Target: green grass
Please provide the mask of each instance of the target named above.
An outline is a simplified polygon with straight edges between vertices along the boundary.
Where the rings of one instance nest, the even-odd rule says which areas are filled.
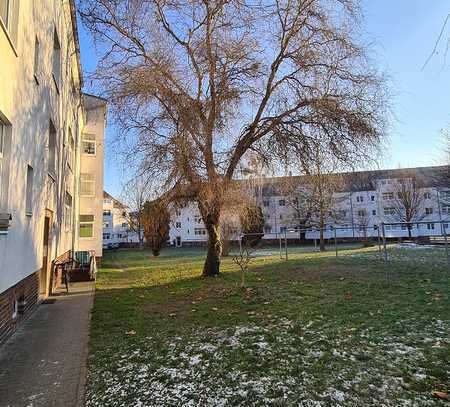
[[[288,262],[280,258],[276,248],[254,258],[246,275],[246,289],[239,288],[240,275],[237,267],[229,257],[222,261],[222,276],[206,279],[200,277],[205,251],[200,249],[166,249],[156,260],[146,251],[118,251],[105,254],[99,275],[92,319],[87,397],[87,406],[413,406],[446,405],[430,396],[433,390],[448,390],[450,381],[450,290],[444,249],[409,249],[389,248],[389,264],[385,266],[376,248],[358,248],[346,246],[337,259],[333,251],[318,253],[305,250],[290,250]]]

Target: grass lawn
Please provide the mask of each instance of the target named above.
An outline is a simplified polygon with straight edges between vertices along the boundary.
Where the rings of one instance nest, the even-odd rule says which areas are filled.
[[[433,390],[450,391],[450,290],[444,249],[389,248],[389,277],[376,248],[358,249],[348,247],[335,257],[334,252],[316,253],[301,251],[291,252],[288,261],[280,259],[277,250],[270,256],[255,257],[247,274],[247,289],[239,288],[240,275],[236,265],[228,258],[223,260],[221,277],[209,279],[200,278],[205,251],[198,249],[167,249],[156,260],[146,251],[120,251],[105,253],[99,274],[92,318],[87,396],[87,406],[388,406],[449,406],[448,402],[435,399],[430,395]]]

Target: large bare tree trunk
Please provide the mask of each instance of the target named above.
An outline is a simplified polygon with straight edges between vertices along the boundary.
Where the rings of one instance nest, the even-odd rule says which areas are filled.
[[[208,234],[208,248],[207,255],[204,266],[203,271],[203,276],[214,276],[219,274],[220,270],[220,259],[222,250],[222,246],[220,236],[220,225],[212,223],[205,224]]]
[[[220,207],[218,204],[210,203],[203,203],[199,202],[199,207],[206,230],[208,234],[208,247],[207,254],[203,269],[203,276],[211,277],[219,274],[220,270],[220,262],[222,250],[222,245],[220,235]]]

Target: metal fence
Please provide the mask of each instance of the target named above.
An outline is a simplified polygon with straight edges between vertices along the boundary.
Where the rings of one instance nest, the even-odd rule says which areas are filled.
[[[390,253],[392,247],[406,248],[410,245],[426,249],[438,248],[445,250],[447,277],[450,276],[450,255],[448,229],[449,221],[436,221],[432,223],[424,221],[417,222],[401,222],[383,223],[374,226],[354,227],[329,227],[321,229],[317,228],[286,228],[282,233],[250,234],[237,235],[235,249],[241,253],[253,242],[253,246],[251,251],[253,256],[275,256],[287,261],[299,253],[318,252],[320,248],[320,235],[322,231],[327,253],[332,252],[335,257],[339,257],[341,252],[366,247],[373,247],[373,250],[385,271],[387,280],[389,281],[389,263],[392,259]]]

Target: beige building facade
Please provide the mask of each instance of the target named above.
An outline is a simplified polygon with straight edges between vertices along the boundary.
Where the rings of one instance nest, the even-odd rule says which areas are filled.
[[[81,93],[82,78],[77,35],[76,17],[73,1],[38,1],[0,0],[0,342],[10,335],[19,324],[35,307],[40,301],[48,296],[54,284],[52,262],[67,251],[86,250],[99,258],[102,254],[101,240],[103,176],[103,142],[106,114],[106,102],[102,99]]]

